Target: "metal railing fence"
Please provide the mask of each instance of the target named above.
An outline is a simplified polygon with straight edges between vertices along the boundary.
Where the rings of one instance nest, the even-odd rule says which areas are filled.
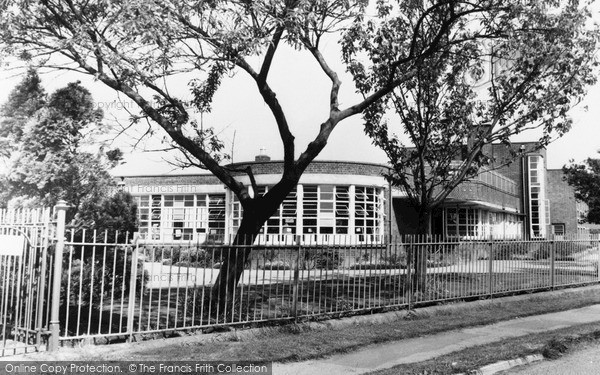
[[[490,297],[504,294],[599,282],[600,242],[598,238],[585,237],[555,240],[513,240],[447,241],[433,237],[403,237],[358,244],[340,241],[334,244],[309,244],[298,241],[274,246],[260,243],[258,238],[252,245],[235,247],[230,244],[200,243],[163,244],[133,242],[124,233],[68,232],[63,262],[61,306],[61,340],[67,340],[193,329],[219,325],[245,324],[336,315],[476,297]],[[218,296],[213,292],[226,251],[242,253],[248,246],[252,250],[234,290],[229,291],[227,303],[221,304]]]
[[[1,209],[0,214],[0,356],[23,353],[40,349],[47,337],[49,318],[49,291],[47,282],[51,272],[49,266],[53,261],[52,255],[49,251],[51,232],[51,211],[47,209],[23,209],[13,210]]]
[[[84,340],[109,341],[115,337],[132,339],[134,335],[197,329],[213,326],[258,324],[272,321],[312,319],[396,308],[410,308],[414,305],[473,298],[486,298],[505,294],[600,282],[600,238],[591,236],[540,240],[447,240],[431,236],[409,236],[394,238],[365,238],[373,241],[357,243],[357,236],[337,236],[329,238],[327,243],[310,242],[311,236],[282,236],[276,241],[263,235],[243,246],[233,245],[234,239],[170,243],[142,242],[125,233],[89,230],[65,230],[66,203],[60,202],[53,215],[50,210],[0,211],[0,355],[20,353],[30,350],[54,349],[69,342]],[[244,255],[243,269],[236,283],[219,283],[226,275],[224,259]]]

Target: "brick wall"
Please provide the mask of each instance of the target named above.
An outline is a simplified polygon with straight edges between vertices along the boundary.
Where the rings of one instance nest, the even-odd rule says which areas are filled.
[[[383,165],[377,164],[353,162],[333,161],[315,161],[308,166],[303,174],[330,174],[351,175],[382,176],[384,173],[389,172],[389,168]],[[230,166],[234,168],[241,169],[251,166],[252,170],[255,175],[266,174],[281,174],[283,171],[283,161],[270,161],[268,162],[258,162],[236,163]],[[244,172],[236,172],[235,175],[244,175]]]
[[[471,201],[481,201],[500,206],[504,208],[519,209],[521,204],[520,199],[515,195],[509,194],[479,181],[465,181],[458,186],[449,196],[448,198]]]
[[[541,155],[544,159],[544,163],[546,163],[546,149],[534,150],[535,144],[533,143],[512,143],[510,147],[503,144],[493,144],[491,148],[489,156],[494,158],[496,164],[503,164],[508,161],[512,161],[507,165],[499,167],[496,171],[499,173],[504,175],[517,183],[517,195],[520,197],[524,197],[523,188],[527,189],[526,179],[526,174],[523,168],[523,158],[519,157],[515,159],[511,156],[511,149],[516,151],[523,147],[526,152],[530,152],[533,154]],[[524,206],[526,202],[522,202],[521,212],[524,212]]]
[[[168,185],[191,184],[222,184],[214,175],[192,175],[170,176],[153,176],[131,177],[126,177],[123,181],[126,186],[143,185]]]
[[[577,203],[574,194],[573,188],[563,179],[564,175],[562,170],[547,170],[548,194],[550,205],[551,220],[552,224],[565,224],[565,234],[577,234]]]

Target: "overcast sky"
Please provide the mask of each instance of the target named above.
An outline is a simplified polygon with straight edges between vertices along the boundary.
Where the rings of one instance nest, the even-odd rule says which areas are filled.
[[[275,123],[253,84],[242,71],[233,77],[225,80],[215,98],[212,113],[204,117],[204,125],[215,127],[235,161],[252,160],[262,147],[274,159],[282,159],[283,151]],[[317,133],[320,123],[327,118],[330,83],[309,55],[283,49],[275,58],[270,80],[286,113],[296,140],[296,154],[300,153]],[[569,133],[549,146],[547,160],[549,168],[559,168],[573,159],[578,163],[588,157],[596,157],[600,146],[600,131],[598,124],[600,117],[600,84],[591,88],[585,101],[573,110],[574,126]],[[385,163],[386,159],[383,153],[371,144],[370,140],[363,133],[360,115],[341,122],[331,136],[329,143],[318,158],[322,160],[347,160]],[[98,106],[104,109],[106,120],[127,123],[128,114],[126,108],[136,111],[135,106],[126,98],[119,98],[112,90],[86,76],[70,72],[50,72],[42,75],[43,86],[50,92],[72,81],[79,80],[90,89]],[[143,161],[149,159],[160,160],[165,153],[144,154],[130,156],[127,164],[118,169],[124,173],[143,170],[148,174],[162,172],[174,168],[168,165],[160,166]],[[361,99],[354,90],[350,76],[344,72],[343,66],[335,61],[336,52],[330,62],[342,77],[343,84],[340,96],[341,108],[354,104]],[[21,79],[17,71],[0,70],[0,102],[5,102],[10,91]],[[175,89],[182,98],[189,99],[187,83],[189,77],[182,77],[170,86],[171,93]],[[113,145],[121,147],[128,153],[136,133],[130,133],[113,141]],[[162,148],[155,138],[139,144],[137,151]],[[528,133],[520,136],[516,141],[535,141],[535,134]],[[327,48],[333,52],[339,48],[333,40]]]

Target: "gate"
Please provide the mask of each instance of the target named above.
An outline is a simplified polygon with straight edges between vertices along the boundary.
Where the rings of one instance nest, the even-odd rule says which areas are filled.
[[[20,209],[18,210],[0,210],[0,356],[20,354],[43,349],[48,338],[50,284],[52,257],[52,245],[53,229],[50,209]]]

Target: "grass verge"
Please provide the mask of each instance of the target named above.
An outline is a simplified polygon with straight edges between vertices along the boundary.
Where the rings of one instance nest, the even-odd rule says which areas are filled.
[[[502,361],[519,358],[534,354],[540,354],[549,359],[556,359],[567,353],[590,344],[600,343],[600,323],[590,323],[543,333],[533,334],[515,338],[507,339],[497,342],[475,347],[469,348],[423,362],[401,365],[388,369],[370,373],[370,375],[441,375],[445,374],[470,373],[486,365]]]

